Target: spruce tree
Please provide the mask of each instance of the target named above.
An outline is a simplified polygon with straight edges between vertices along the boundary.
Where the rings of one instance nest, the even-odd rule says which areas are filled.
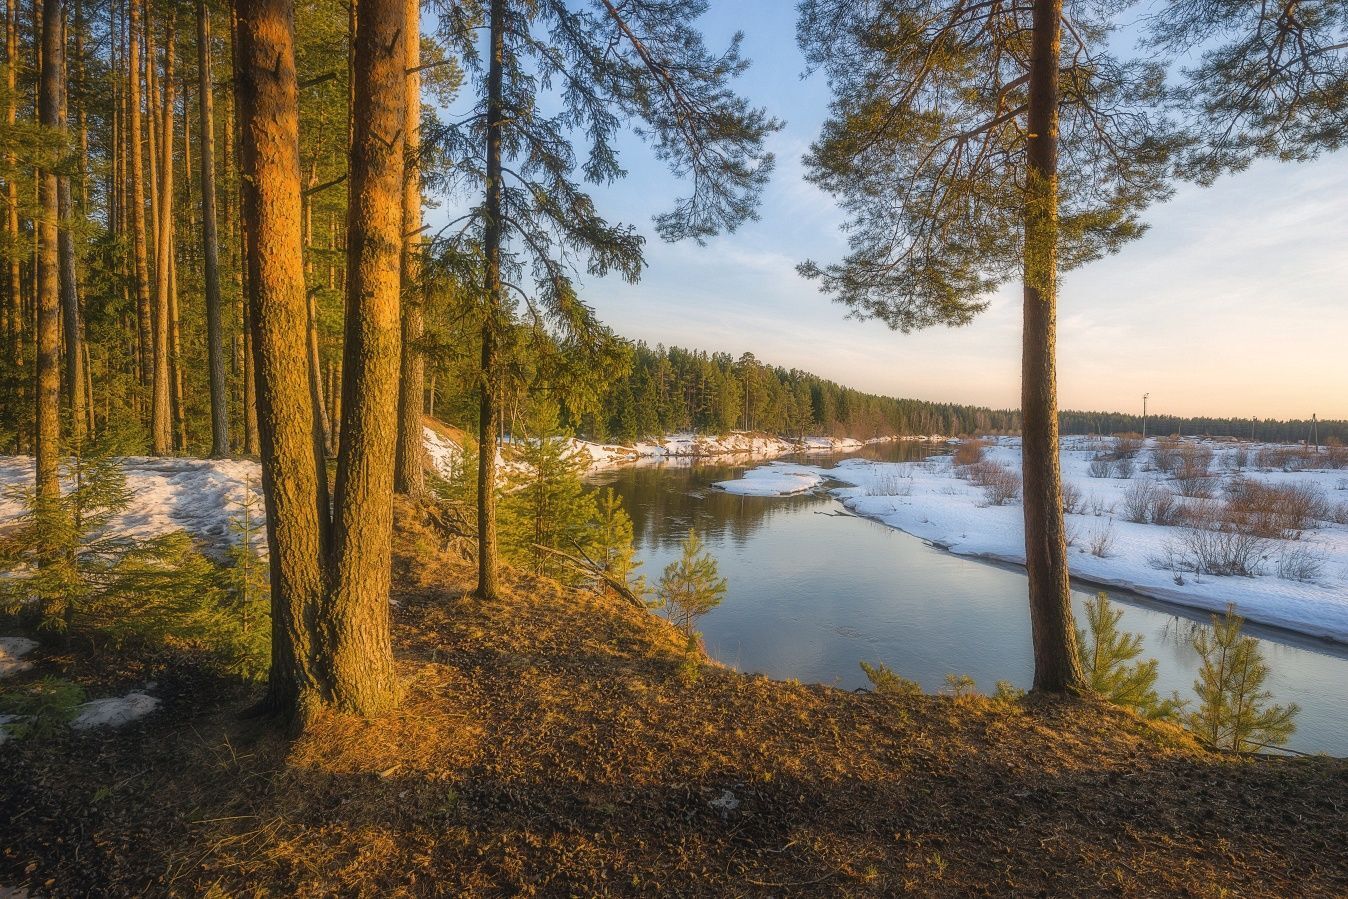
[[[496,479],[494,446],[500,427],[500,388],[509,360],[505,338],[515,297],[522,299],[531,318],[559,330],[577,353],[612,343],[576,290],[572,273],[581,269],[596,277],[614,271],[633,282],[641,275],[643,239],[634,229],[606,221],[576,179],[604,185],[624,175],[613,144],[620,130],[631,123],[675,173],[691,182],[691,192],[655,222],[664,239],[704,239],[750,219],[772,164],[762,142],[778,124],[737,96],[727,86],[748,64],[740,55],[738,34],[724,53],[709,52],[694,22],[707,8],[706,0],[669,0],[614,3],[609,0],[480,0],[455,7],[446,24],[474,72],[475,109],[462,121],[422,135],[427,144],[438,143],[450,163],[441,179],[479,190],[482,201],[442,243],[441,251],[482,260],[473,287],[480,300],[479,439],[479,596],[491,600],[497,593],[496,509],[491,485]],[[488,33],[485,61],[476,47],[473,13],[483,12]],[[582,134],[587,142],[582,161],[576,145]],[[545,107],[554,100],[560,107],[554,114]],[[532,275],[531,289],[520,282]]]
[[[695,529],[691,529],[683,544],[680,558],[665,567],[657,587],[657,602],[668,619],[692,638],[696,620],[720,604],[727,590],[726,579],[719,577],[716,560],[705,551]]]
[[[621,499],[610,486],[596,493],[595,502],[595,514],[592,520],[589,555],[604,575],[628,588],[639,599],[647,590],[644,576],[635,573],[642,563],[636,556],[632,520],[623,507]],[[606,584],[600,583],[597,588],[604,590]]]
[[[1166,193],[1167,160],[1178,142],[1158,108],[1163,71],[1146,61],[1120,62],[1105,49],[1114,25],[1106,10],[1088,3],[1041,0],[1020,4],[993,1],[971,5],[949,0],[802,0],[798,35],[809,65],[824,70],[834,93],[830,116],[806,160],[811,180],[839,198],[850,217],[850,255],[833,265],[805,262],[800,270],[860,318],[877,318],[896,330],[969,323],[994,289],[1018,276],[1023,285],[1022,414],[1025,541],[1037,689],[1059,692],[1077,689],[1084,683],[1076,650],[1061,502],[1056,391],[1056,305],[1059,273],[1113,251],[1142,232],[1138,211]]]
[[[1193,636],[1193,646],[1201,661],[1199,676],[1194,685],[1198,704],[1184,722],[1199,738],[1212,747],[1237,751],[1249,751],[1265,745],[1277,746],[1286,743],[1295,730],[1294,720],[1300,709],[1295,703],[1285,706],[1268,703],[1273,695],[1264,687],[1270,672],[1255,639],[1241,634],[1243,620],[1230,605],[1224,617],[1212,616],[1211,629],[1201,628]]]

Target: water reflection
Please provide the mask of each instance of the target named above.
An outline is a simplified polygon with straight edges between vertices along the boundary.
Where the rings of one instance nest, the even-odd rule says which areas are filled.
[[[1028,687],[1033,671],[1024,573],[1018,568],[966,559],[930,547],[918,539],[867,520],[826,515],[842,509],[833,498],[820,494],[775,498],[733,496],[711,488],[711,483],[736,477],[757,462],[627,468],[598,474],[593,481],[612,486],[625,500],[647,576],[653,580],[676,555],[690,525],[697,527],[729,583],[728,599],[699,623],[709,649],[720,660],[742,670],[851,688],[866,684],[857,661],[882,661],[931,690],[941,689],[946,673],[969,674],[988,692],[999,679]],[[1348,648],[1250,625],[1273,671],[1268,685],[1278,703],[1297,702],[1302,708],[1292,748],[1348,756],[1348,701],[1341,686],[1348,680]],[[1120,626],[1144,636],[1145,652],[1159,660],[1158,692],[1190,696],[1199,665],[1189,641],[1209,617],[1116,591],[1111,594],[1125,614]],[[918,460],[934,451],[930,446],[908,443],[867,447],[867,455],[887,461]],[[1094,588],[1077,584],[1073,599],[1079,617]]]

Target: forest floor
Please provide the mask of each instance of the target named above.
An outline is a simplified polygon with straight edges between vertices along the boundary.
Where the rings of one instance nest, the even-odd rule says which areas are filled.
[[[685,641],[661,620],[622,602],[515,575],[500,603],[485,605],[470,598],[471,569],[427,529],[399,525],[394,618],[396,650],[407,690],[400,711],[373,723],[330,715],[293,739],[237,717],[253,690],[205,670],[190,654],[130,655],[36,652],[26,678],[55,673],[107,691],[154,678],[162,709],[117,731],[12,741],[0,751],[0,887],[42,895],[828,895],[1343,895],[1348,892],[1348,763],[1327,759],[1242,759],[1205,753],[1181,732],[1093,702],[880,696],[743,675],[690,656]]]

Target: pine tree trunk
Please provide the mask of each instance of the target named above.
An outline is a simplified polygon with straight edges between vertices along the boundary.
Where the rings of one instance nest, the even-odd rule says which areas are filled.
[[[157,123],[161,130],[157,141],[159,156],[158,170],[156,259],[153,304],[153,363],[151,417],[151,451],[156,456],[168,455],[173,450],[173,421],[171,399],[171,293],[173,272],[172,251],[174,171],[172,122],[174,93],[173,66],[174,61],[173,18],[171,13],[165,25],[164,69],[162,107]],[[154,62],[152,53],[147,71],[154,71]]]
[[[214,114],[209,13],[204,0],[196,0],[200,114],[199,133],[204,281],[212,444],[211,454],[213,458],[226,458],[230,452],[223,336],[216,207],[214,153]]]
[[[320,620],[325,588],[324,560],[329,545],[327,497],[322,454],[317,442],[305,343],[307,316],[301,247],[298,88],[295,66],[293,0],[233,0],[236,32],[236,111],[241,155],[242,213],[247,239],[248,297],[254,333],[253,349],[258,384],[257,405],[271,570],[272,610],[272,654],[268,693],[261,710],[299,721],[327,692],[316,664],[319,649],[314,628]]]
[[[57,176],[53,170],[39,170],[40,218],[37,224],[38,247],[36,329],[37,345],[35,433],[36,457],[36,485],[39,511],[48,508],[60,497],[59,471],[61,447],[60,396],[60,293],[58,260],[59,205]],[[61,0],[43,0],[41,7],[41,54],[38,111],[40,124],[54,132],[62,131],[64,126],[60,116],[63,51]]]
[[[397,702],[397,682],[393,663],[388,602],[391,558],[393,464],[396,447],[400,332],[399,261],[402,244],[403,131],[406,84],[403,43],[405,0],[366,0],[360,4],[356,34],[354,127],[349,169],[351,201],[348,211],[347,312],[343,366],[342,432],[335,491],[331,591],[326,617],[332,642],[327,648],[333,704],[346,711],[372,716],[391,708]]]
[[[243,450],[245,455],[256,456],[261,452],[258,430],[257,381],[255,369],[254,333],[252,309],[246,297],[252,293],[248,281],[252,268],[241,258],[236,274],[239,295],[244,298],[242,313],[243,363]],[[233,139],[241,211],[244,191],[241,122],[237,96],[241,65],[238,43],[238,5],[231,6],[231,59],[234,75],[234,101],[235,111],[231,132]],[[247,217],[240,212],[238,227],[238,246],[247,247],[250,239]],[[288,14],[293,26],[293,3]],[[293,33],[291,33],[291,54],[293,58]]]
[[[478,598],[493,601],[499,594],[495,495],[496,467],[496,434],[499,417],[497,392],[496,329],[502,288],[501,253],[503,236],[501,136],[504,125],[504,108],[502,100],[504,51],[504,0],[491,0],[486,149],[485,231],[484,238],[486,307],[481,338],[478,469]]]
[[[407,99],[404,125],[407,167],[404,173],[401,280],[402,314],[402,351],[398,408],[399,415],[395,489],[402,494],[418,495],[424,492],[423,460],[425,453],[421,422],[425,381],[425,362],[419,345],[424,331],[423,287],[420,283],[420,260],[422,216],[419,166],[420,78],[417,68],[420,63],[419,0],[406,0],[405,62]]]
[[[58,247],[61,306],[61,320],[63,332],[63,364],[66,381],[67,404],[70,411],[70,438],[76,450],[83,444],[86,426],[81,319],[75,246],[70,229],[74,216],[71,183],[68,175],[59,175],[58,180]],[[62,69],[58,74],[59,98],[59,120],[64,128],[69,119],[69,63],[65,56],[65,49],[68,43],[64,11],[61,29]]]
[[[1029,595],[1035,658],[1034,689],[1049,692],[1075,692],[1083,689],[1084,679],[1077,652],[1062,509],[1061,478],[1058,443],[1055,348],[1057,275],[1058,197],[1057,178],[1059,79],[1062,0],[1034,0],[1028,119],[1027,183],[1022,384],[1023,503]]]
[[[130,154],[130,223],[132,239],[140,361],[140,385],[142,389],[149,387],[153,377],[150,283],[145,214],[145,176],[142,141],[140,24],[141,0],[129,0],[128,105],[127,137]]]
[[[17,423],[15,448],[20,449],[27,412],[25,408],[22,370],[24,357],[23,349],[24,333],[23,286],[20,255],[19,187],[12,175],[17,172],[17,155],[11,152],[6,155],[7,170],[11,175],[6,184],[6,208],[5,225],[8,243],[11,248],[6,266],[5,347],[6,360],[13,370],[18,415],[12,416]],[[13,133],[17,120],[17,76],[20,63],[18,48],[18,0],[6,0],[6,93],[7,99],[5,118],[8,130]]]

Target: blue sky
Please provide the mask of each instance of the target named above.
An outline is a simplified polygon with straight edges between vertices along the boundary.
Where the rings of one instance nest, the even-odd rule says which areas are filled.
[[[1154,412],[1246,416],[1348,418],[1348,167],[1341,153],[1304,165],[1261,163],[1210,188],[1182,187],[1171,201],[1148,212],[1151,231],[1116,255],[1064,276],[1060,299],[1059,390],[1063,407],[1139,411],[1144,391]],[[800,260],[833,261],[845,253],[841,214],[830,198],[803,181],[801,159],[825,115],[829,91],[819,75],[802,80],[803,63],[796,45],[794,4],[785,0],[713,0],[704,26],[715,47],[741,29],[752,65],[739,90],[787,124],[772,140],[778,167],[764,198],[760,220],[703,245],[663,243],[650,222],[682,189],[635,139],[623,143],[627,180],[595,191],[601,210],[612,220],[631,222],[647,235],[647,269],[639,285],[599,278],[583,284],[583,294],[616,331],[633,339],[732,352],[752,351],[760,360],[809,370],[842,383],[884,394],[1008,407],[1019,404],[1019,289],[1013,285],[996,295],[987,311],[968,327],[899,334],[876,322],[856,322],[793,270]]]

